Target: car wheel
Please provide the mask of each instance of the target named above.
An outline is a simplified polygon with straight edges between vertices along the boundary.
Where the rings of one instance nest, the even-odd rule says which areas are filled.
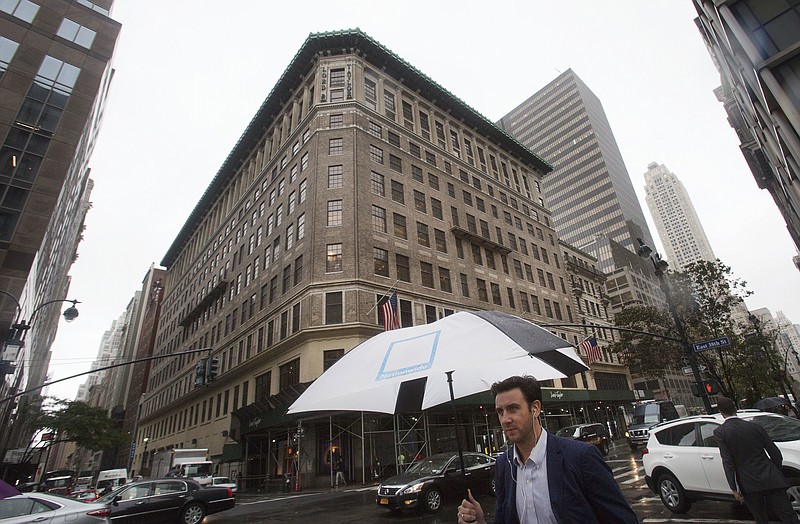
[[[205,516],[205,509],[200,503],[192,503],[185,507],[181,515],[180,524],[200,524],[203,520]]]
[[[658,492],[663,503],[667,509],[674,513],[685,513],[691,507],[691,503],[687,498],[685,491],[677,480],[672,474],[665,473],[660,475],[657,482]]]
[[[424,506],[426,510],[430,512],[434,512],[438,511],[441,507],[442,503],[442,493],[438,488],[432,487],[424,493]]]

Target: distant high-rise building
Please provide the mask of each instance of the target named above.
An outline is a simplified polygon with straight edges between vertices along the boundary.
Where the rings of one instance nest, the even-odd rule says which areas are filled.
[[[646,201],[662,242],[667,259],[675,269],[681,269],[691,263],[699,260],[714,261],[716,258],[686,189],[676,175],[670,171],[662,164],[650,163],[644,176],[645,180]]]
[[[800,249],[800,185],[796,182],[800,176],[800,75],[800,55],[796,51],[800,42],[800,6],[795,2],[736,0],[721,2],[714,0],[693,0],[699,16],[695,21],[721,76],[722,84],[715,92],[728,114],[728,121],[735,130],[741,143],[740,148],[759,187],[769,191],[782,214],[795,245]]]
[[[598,235],[606,237],[634,252],[638,249],[637,237],[652,246],[652,238],[646,224],[644,215],[605,114],[599,99],[570,68],[510,112],[500,120],[499,125],[533,151],[539,154],[554,166],[554,171],[543,178],[542,188],[546,204],[553,214],[553,220],[560,239],[597,257],[600,269],[607,272],[616,267],[610,250],[596,249],[595,244]]]

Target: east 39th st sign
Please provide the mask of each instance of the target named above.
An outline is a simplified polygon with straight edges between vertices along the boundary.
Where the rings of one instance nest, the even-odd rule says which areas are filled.
[[[730,341],[728,337],[723,337],[711,340],[697,343],[693,343],[693,348],[695,353],[699,353],[711,349],[713,349],[730,345]]]

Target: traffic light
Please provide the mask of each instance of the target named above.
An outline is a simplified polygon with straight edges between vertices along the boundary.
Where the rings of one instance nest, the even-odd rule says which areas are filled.
[[[719,383],[714,380],[708,380],[703,383],[705,389],[706,395],[714,395],[719,393],[720,391]]]
[[[209,359],[208,366],[208,371],[206,377],[206,382],[213,382],[216,378],[218,374],[219,370],[219,357],[213,357]]]
[[[206,382],[206,374],[207,358],[201,358],[196,365],[195,374],[195,387],[203,387]]]

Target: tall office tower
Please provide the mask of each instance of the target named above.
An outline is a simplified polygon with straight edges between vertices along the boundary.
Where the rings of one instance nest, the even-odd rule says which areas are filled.
[[[0,340],[7,341],[2,359],[15,369],[0,380],[0,394],[28,389],[44,383],[62,304],[49,302],[66,298],[70,281],[67,273],[75,258],[91,187],[88,164],[95,141],[112,72],[111,61],[121,25],[110,18],[112,0],[12,0],[0,2],[0,292]],[[13,413],[3,404],[0,424],[14,423],[14,413],[25,412],[25,399]],[[30,328],[10,330],[12,323],[21,320],[29,322]]]
[[[686,189],[677,176],[662,165],[650,163],[647,171],[644,175],[645,181],[646,201],[664,247],[666,257],[673,269],[680,270],[690,263],[702,260],[713,262],[716,258]]]
[[[800,250],[800,188],[797,181],[800,176],[800,75],[800,55],[796,52],[800,39],[800,7],[794,2],[747,0],[733,0],[722,3],[712,0],[694,0],[698,16],[696,23],[721,77],[722,85],[714,91],[728,114],[728,121],[735,130],[741,143],[740,148],[759,188],[769,191],[783,216],[796,247]]]
[[[395,465],[399,453],[412,458],[421,450],[427,455],[452,445],[452,426],[434,424],[435,414],[414,414],[414,430],[397,435],[394,429],[411,420],[353,414],[310,416],[286,417],[286,409],[301,390],[350,349],[382,330],[383,310],[377,303],[395,290],[401,326],[423,325],[463,309],[493,309],[515,313],[543,323],[569,323],[573,317],[564,263],[549,212],[537,187],[550,166],[467,105],[358,29],[310,35],[253,118],[163,258],[164,293],[154,355],[167,357],[153,361],[138,428],[134,461],[145,475],[155,466],[149,451],[179,447],[208,448],[213,462],[225,462],[248,478],[277,478],[301,468],[298,484],[327,483],[325,461],[294,459],[317,456],[317,443],[340,446],[357,476],[373,474],[378,463]],[[478,402],[465,404],[480,424],[466,424],[469,438],[489,449],[499,438]],[[630,391],[602,391],[579,398],[622,402]],[[557,328],[556,333],[578,345],[580,332]],[[578,388],[590,389],[593,376],[576,376]],[[211,358],[213,366],[203,365],[199,358]],[[554,401],[568,407],[564,394]]]
[[[542,185],[546,205],[550,208],[559,238],[597,257],[600,269],[607,272],[615,267],[611,252],[593,247],[599,234],[634,252],[638,249],[637,238],[643,238],[652,248],[653,244],[644,216],[600,100],[570,68],[510,112],[500,120],[499,125],[527,147],[539,154],[554,166],[554,171],[543,178]]]

